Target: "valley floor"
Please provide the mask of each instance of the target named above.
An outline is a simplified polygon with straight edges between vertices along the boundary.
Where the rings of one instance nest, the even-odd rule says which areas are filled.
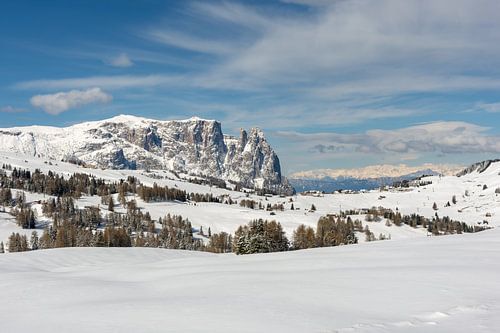
[[[280,253],[240,256],[145,248],[67,248],[0,255],[0,331],[5,332],[146,332],[456,332],[500,332],[500,230],[493,229],[484,232],[443,237],[427,237]]]

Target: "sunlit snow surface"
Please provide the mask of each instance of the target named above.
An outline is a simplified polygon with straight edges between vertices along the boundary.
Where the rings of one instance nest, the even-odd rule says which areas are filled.
[[[157,249],[131,248],[69,248],[0,255],[0,320],[1,332],[288,332],[500,332],[500,231],[490,230],[482,233],[441,237],[430,237],[367,243],[357,245],[282,253],[240,256]]]
[[[388,226],[383,222],[363,222],[375,233],[391,234],[392,240],[338,247],[262,255],[239,256],[140,248],[115,249],[99,248],[42,250],[24,253],[0,254],[0,332],[312,332],[500,332],[500,230],[494,229],[475,234],[427,237],[424,229]],[[271,217],[267,211],[246,209],[235,205],[200,203],[195,206],[176,202],[152,203],[137,202],[155,218],[171,213],[189,218],[195,228],[210,226],[213,232],[223,231],[232,232],[239,226],[255,218],[271,218],[281,222],[288,236],[301,222],[314,227],[320,216],[340,210],[381,206],[399,210],[405,214],[418,213],[431,218],[436,212],[431,208],[434,201],[439,207],[438,214],[473,224],[487,219],[490,226],[499,226],[500,198],[494,191],[500,187],[500,163],[495,163],[483,173],[474,173],[461,177],[430,177],[434,184],[404,192],[379,192],[327,195],[323,197],[293,196],[295,211],[290,210],[289,198],[249,196],[263,204],[285,202],[286,210]],[[0,153],[1,162],[28,169],[50,170],[67,175],[77,172],[85,172],[113,181],[132,175],[148,186],[155,183],[199,193],[227,194],[237,201],[245,198],[245,194],[172,180],[151,178],[139,171],[88,169],[60,162],[24,157],[8,153]],[[12,232],[32,233],[16,226],[10,214],[0,212],[0,240],[5,241]],[[100,197],[84,197],[77,202],[80,207],[100,204]],[[39,204],[34,204],[39,213],[37,224],[39,234],[47,221],[41,213]],[[42,194],[25,193],[29,202],[46,199]],[[458,204],[444,207],[454,194]],[[318,208],[316,212],[307,212],[312,203]],[[116,211],[124,210],[117,204]]]
[[[244,193],[231,191],[202,185],[198,185],[175,179],[154,179],[140,170],[112,170],[90,169],[58,161],[27,157],[11,153],[0,152],[0,162],[25,169],[33,170],[37,168],[46,174],[49,170],[67,176],[76,172],[91,174],[110,181],[116,181],[132,176],[136,177],[143,183],[150,186],[155,182],[162,186],[173,187],[196,193],[211,193],[215,195],[229,195],[234,200],[251,199],[262,202],[263,206],[276,203],[284,203],[285,211],[272,216],[268,211],[243,208],[238,205],[199,203],[195,206],[177,202],[145,203],[137,198],[139,206],[144,212],[148,211],[155,220],[169,213],[181,215],[190,220],[195,228],[203,227],[205,231],[210,227],[212,232],[223,231],[233,233],[239,226],[257,218],[274,219],[281,223],[288,236],[301,224],[316,227],[319,217],[342,210],[376,207],[381,206],[386,208],[397,209],[404,214],[416,213],[431,218],[436,214],[474,225],[485,220],[492,226],[500,226],[500,194],[494,193],[500,186],[500,163],[494,163],[483,173],[474,172],[462,177],[448,176],[440,178],[436,176],[424,179],[434,182],[430,185],[405,191],[376,191],[354,194],[328,194],[322,197],[314,197],[297,195],[291,198],[295,207],[301,210],[290,210],[290,197],[284,198],[276,196],[266,199],[261,196],[250,195],[248,199]],[[412,228],[407,226],[397,227],[386,227],[384,221],[377,223],[365,223],[363,215],[355,218],[360,218],[378,237],[378,233],[390,234],[392,239],[422,237],[426,235],[425,230]],[[12,227],[6,219],[6,215],[0,215],[0,240],[5,241],[10,234]],[[81,198],[77,203],[81,207],[101,204],[100,196]],[[47,199],[44,195],[27,193],[28,200],[39,200]],[[160,176],[173,177],[171,173],[160,170],[152,172]],[[452,202],[453,194],[457,199],[457,204],[446,207],[447,202]],[[312,204],[317,208],[316,212],[308,212]],[[435,201],[440,210],[434,211],[432,207]],[[124,211],[121,206],[116,206],[116,212]],[[104,215],[106,207],[101,207]],[[487,184],[487,190],[482,188]]]

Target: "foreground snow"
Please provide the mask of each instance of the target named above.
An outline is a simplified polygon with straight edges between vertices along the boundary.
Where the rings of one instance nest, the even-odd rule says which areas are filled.
[[[480,233],[447,237],[429,237],[368,243],[352,246],[250,256],[218,255],[157,249],[70,248],[0,255],[0,322],[2,332],[53,332],[55,328],[62,332],[335,332],[500,332],[500,284],[500,233],[497,229]]]

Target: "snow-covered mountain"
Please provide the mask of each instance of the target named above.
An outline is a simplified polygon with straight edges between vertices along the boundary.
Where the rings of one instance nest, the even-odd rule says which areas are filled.
[[[500,163],[500,159],[495,159],[493,160],[487,160],[476,163],[469,166],[458,173],[457,174],[458,177],[464,176],[473,173],[473,172],[482,173],[488,169],[492,164],[498,164],[499,161]]]
[[[376,165],[352,169],[321,169],[297,172],[289,175],[289,180],[293,187],[298,191],[318,190],[326,192],[330,192],[342,189],[355,190],[369,190],[407,180],[411,180],[424,175],[428,176],[437,175],[453,175],[462,169],[460,166],[446,164],[442,165],[431,164],[427,163],[420,166],[408,166],[404,164],[394,165]]]
[[[293,189],[282,175],[279,159],[259,128],[253,128],[248,132],[242,129],[239,137],[223,135],[220,122],[198,118],[176,121],[162,121],[124,115],[105,120],[83,123],[63,128],[39,126],[20,127],[0,129],[0,150],[50,159],[77,162],[96,167],[114,169],[166,169],[189,175],[218,178],[252,188],[265,188],[276,192],[288,194],[292,193]]]
[[[433,164],[427,163],[419,166],[409,166],[405,164],[393,165],[386,164],[380,165],[373,165],[361,168],[345,169],[321,169],[296,172],[290,175],[290,178],[303,179],[310,179],[337,178],[342,177],[346,178],[369,179],[387,177],[400,177],[412,174],[421,174],[426,172],[445,175],[453,175],[464,168],[456,165],[444,164]]]
[[[355,191],[364,190],[374,190],[386,186],[390,186],[396,183],[413,180],[424,175],[429,176],[437,175],[439,174],[431,170],[423,172],[414,173],[398,177],[361,178],[349,177],[339,177],[333,178],[327,177],[320,179],[311,179],[289,178],[289,182],[297,192],[312,191],[320,191],[328,193],[340,190],[351,190]]]

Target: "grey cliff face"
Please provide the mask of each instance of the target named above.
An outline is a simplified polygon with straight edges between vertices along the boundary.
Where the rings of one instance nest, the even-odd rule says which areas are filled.
[[[1,149],[48,158],[71,161],[76,161],[103,168],[124,169],[164,169],[173,170],[180,174],[192,175],[217,178],[239,184],[244,187],[266,189],[278,193],[289,194],[293,193],[293,189],[282,175],[279,159],[260,129],[252,128],[249,133],[242,129],[239,138],[223,135],[220,122],[195,118],[182,121],[160,121],[128,116],[121,116],[104,121],[85,123],[66,128],[44,128],[35,130],[28,128],[5,129],[0,132],[0,137],[16,136],[16,140],[4,139],[8,146]]]
[[[489,166],[493,163],[500,162],[500,159],[496,159],[492,160],[487,160],[473,164],[463,170],[456,175],[460,177],[476,171],[479,173],[481,173],[487,170]]]

